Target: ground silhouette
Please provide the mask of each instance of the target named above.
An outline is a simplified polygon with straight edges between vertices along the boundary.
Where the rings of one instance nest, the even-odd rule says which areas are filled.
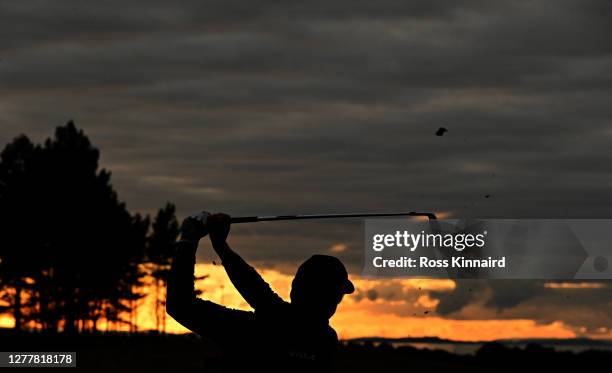
[[[193,372],[204,373],[223,372],[226,359],[220,350],[208,340],[192,334],[180,335],[109,333],[70,335],[37,333],[0,329],[0,350],[5,351],[77,351],[77,371],[98,372],[136,372],[145,371],[150,373],[175,372]],[[336,354],[335,371],[340,373],[391,372],[409,372],[446,373],[458,371],[481,372],[537,372],[574,369],[600,371],[612,360],[612,352],[590,350],[578,353],[560,352],[534,344],[524,348],[510,348],[496,343],[484,344],[474,355],[458,355],[439,350],[423,350],[407,346],[395,348],[388,344],[361,343],[340,343]],[[38,368],[31,368],[36,373]]]

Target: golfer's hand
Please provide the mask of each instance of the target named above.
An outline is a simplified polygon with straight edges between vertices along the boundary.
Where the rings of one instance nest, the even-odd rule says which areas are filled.
[[[190,241],[197,243],[200,239],[208,234],[207,221],[210,215],[208,212],[204,211],[198,214],[190,216],[184,219],[180,228],[181,236],[181,240],[185,240]]]
[[[221,213],[213,214],[208,216],[207,226],[210,233],[210,238],[213,244],[218,243],[224,243],[226,240],[230,230],[231,223],[231,219],[229,215]]]

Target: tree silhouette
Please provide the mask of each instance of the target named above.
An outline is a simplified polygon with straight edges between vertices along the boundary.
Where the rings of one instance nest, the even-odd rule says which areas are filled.
[[[171,263],[173,243],[176,241],[179,233],[179,225],[175,213],[175,206],[168,202],[165,207],[159,209],[152,225],[152,231],[147,248],[147,257],[148,261],[151,265],[151,273],[155,286],[155,303],[156,329],[165,334],[166,319],[165,304],[165,293],[167,278]]]
[[[20,329],[29,321],[46,330],[72,332],[83,330],[96,330],[98,321],[102,318],[112,322],[130,324],[131,320],[124,317],[142,296],[142,281],[145,274],[142,270],[149,220],[138,215],[132,217],[110,183],[111,173],[99,167],[99,152],[90,142],[86,135],[71,122],[57,128],[54,138],[47,139],[42,146],[34,145],[23,135],[7,145],[1,155],[0,174],[0,280],[8,306],[16,319],[15,328]]]
[[[2,299],[6,304],[2,311],[10,311],[14,317],[16,329],[21,329],[29,320],[29,314],[24,314],[23,310],[26,306],[24,298],[32,289],[32,282],[27,280],[40,271],[42,263],[34,258],[30,258],[31,253],[35,246],[39,244],[36,238],[29,234],[29,229],[36,215],[35,202],[28,197],[36,192],[33,173],[35,166],[36,158],[40,155],[41,149],[33,144],[27,137],[22,135],[6,146],[0,155],[0,227],[2,234],[0,234],[0,284],[3,290]]]

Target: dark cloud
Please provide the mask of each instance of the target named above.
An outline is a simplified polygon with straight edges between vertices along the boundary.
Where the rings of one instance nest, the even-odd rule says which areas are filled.
[[[0,141],[6,142],[23,131],[39,141],[72,117],[102,150],[102,162],[110,169],[121,196],[132,210],[150,212],[167,201],[176,201],[181,215],[204,208],[239,214],[269,214],[410,209],[450,211],[459,216],[494,217],[609,218],[612,178],[609,172],[612,107],[612,5],[606,0],[488,2],[484,1],[288,1],[278,2],[198,1],[96,2],[0,1],[0,35],[4,36],[0,45]],[[360,270],[361,223],[270,223],[234,229],[232,240],[249,259],[288,268],[314,252],[325,252],[332,244],[345,243],[350,249],[341,254],[354,273]],[[473,284],[493,292],[488,307],[505,310],[521,304],[536,291]],[[437,311],[449,315],[476,298],[460,284],[452,302],[443,297]],[[450,129],[442,138],[432,135],[441,126]]]
[[[441,316],[457,319],[532,319],[541,324],[548,324],[561,320],[579,335],[607,333],[612,322],[612,302],[609,282],[553,282],[526,280],[458,280],[454,289],[450,291],[433,291],[429,293],[430,297],[439,301],[435,310]]]
[[[485,305],[494,309],[501,310],[515,307],[521,303],[538,295],[543,287],[542,282],[532,281],[496,280],[498,281],[490,281],[488,285],[491,291],[491,294]]]
[[[415,302],[418,298],[420,294],[416,292],[412,288],[408,288],[399,281],[388,281],[384,282],[378,283],[372,287],[365,289],[361,289],[357,286],[356,293],[352,296],[356,301],[360,301],[364,299],[371,301],[381,300],[390,301],[396,301]]]
[[[487,288],[486,283],[480,280],[463,280],[459,281],[456,281],[456,286],[454,290],[450,291],[432,291],[429,295],[440,302],[436,305],[436,312],[442,316],[446,316],[459,311],[471,303],[483,297],[483,294]]]
[[[457,280],[455,289],[451,291],[437,292],[431,292],[431,298],[439,300],[436,310],[438,313],[445,316],[460,311],[470,304],[477,303],[482,304],[485,308],[490,308],[498,312],[515,307],[522,303],[542,294],[547,291],[544,286],[545,282],[541,281],[521,280],[492,280],[488,281],[478,280]]]

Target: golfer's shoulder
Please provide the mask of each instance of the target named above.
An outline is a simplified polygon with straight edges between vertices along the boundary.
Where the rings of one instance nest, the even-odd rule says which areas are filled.
[[[283,300],[279,297],[280,298],[273,298],[266,302],[259,304],[255,310],[255,314],[258,318],[278,320],[288,318],[291,314],[292,309],[290,303]]]

